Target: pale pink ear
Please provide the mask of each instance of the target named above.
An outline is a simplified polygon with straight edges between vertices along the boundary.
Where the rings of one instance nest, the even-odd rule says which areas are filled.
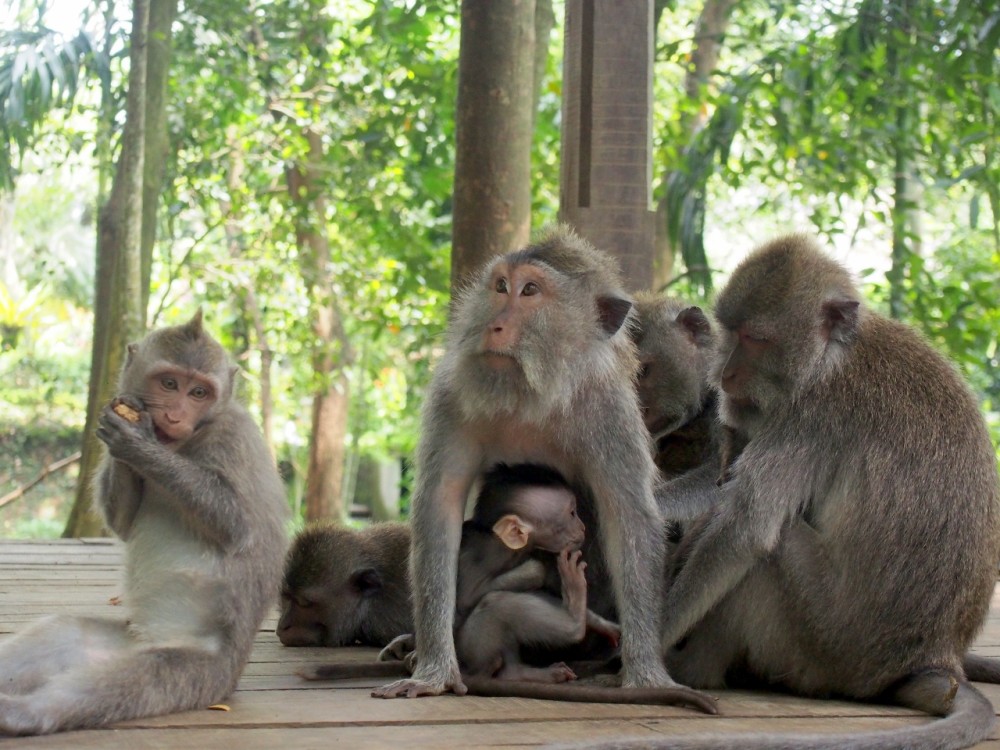
[[[504,516],[495,523],[493,531],[510,550],[518,550],[524,548],[528,543],[533,529],[532,525],[513,513]]]

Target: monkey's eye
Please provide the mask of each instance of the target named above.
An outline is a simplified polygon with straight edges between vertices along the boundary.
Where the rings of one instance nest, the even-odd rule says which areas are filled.
[[[541,292],[541,288],[536,282],[530,281],[523,286],[521,293],[522,296],[533,296]]]
[[[758,334],[745,330],[740,330],[739,336],[742,341],[754,344],[761,344],[769,342],[767,338]]]
[[[171,377],[162,377],[161,380],[161,384],[164,389],[169,390],[177,390],[178,386],[177,380]]]
[[[643,380],[647,379],[649,375],[650,367],[649,363],[642,363],[639,369],[638,376],[639,380]]]
[[[495,292],[502,294],[508,294],[508,286],[506,278],[501,277],[497,279],[495,286]]]
[[[197,386],[191,390],[189,395],[193,398],[197,400],[203,400],[208,397],[209,393],[208,389],[202,386]]]

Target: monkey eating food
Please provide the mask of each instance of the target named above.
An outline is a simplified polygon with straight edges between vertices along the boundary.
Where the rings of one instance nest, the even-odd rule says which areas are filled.
[[[287,557],[281,594],[281,613],[276,629],[279,640],[286,646],[346,646],[351,645],[384,646],[399,634],[413,631],[407,559],[410,545],[410,529],[405,523],[383,522],[358,530],[331,524],[310,525],[295,538]]]
[[[159,329],[129,347],[116,398],[101,414],[97,434],[108,448],[97,475],[95,501],[110,529],[125,542],[124,598],[128,618],[117,619],[61,615],[43,619],[0,644],[0,734],[24,735],[100,726],[122,720],[206,707],[221,701],[235,689],[261,621],[276,597],[285,545],[284,523],[287,513],[283,486],[261,433],[233,394],[235,372],[223,348],[203,330],[200,312],[186,325]]]

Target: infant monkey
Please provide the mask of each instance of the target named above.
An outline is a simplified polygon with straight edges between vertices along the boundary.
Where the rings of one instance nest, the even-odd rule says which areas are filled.
[[[558,648],[579,643],[590,629],[605,636],[617,645],[621,629],[587,608],[587,586],[580,549],[586,530],[576,511],[576,497],[559,473],[545,466],[527,464],[512,466],[500,464],[485,475],[472,518],[463,525],[457,582],[455,634],[456,649],[463,675],[552,683],[576,679],[574,672],[562,662],[545,667],[532,667],[521,662],[520,647]],[[557,555],[555,567],[546,553]],[[557,582],[551,574],[554,566],[558,574]]]

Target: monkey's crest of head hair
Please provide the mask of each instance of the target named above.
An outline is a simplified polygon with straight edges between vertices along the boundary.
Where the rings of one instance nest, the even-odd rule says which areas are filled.
[[[203,329],[202,312],[199,308],[190,321],[182,325],[166,327],[153,331],[137,344],[129,345],[129,355],[143,357],[151,364],[152,359],[168,361],[176,365],[182,365],[205,374],[214,374],[225,380],[229,367],[229,358],[224,348]]]

